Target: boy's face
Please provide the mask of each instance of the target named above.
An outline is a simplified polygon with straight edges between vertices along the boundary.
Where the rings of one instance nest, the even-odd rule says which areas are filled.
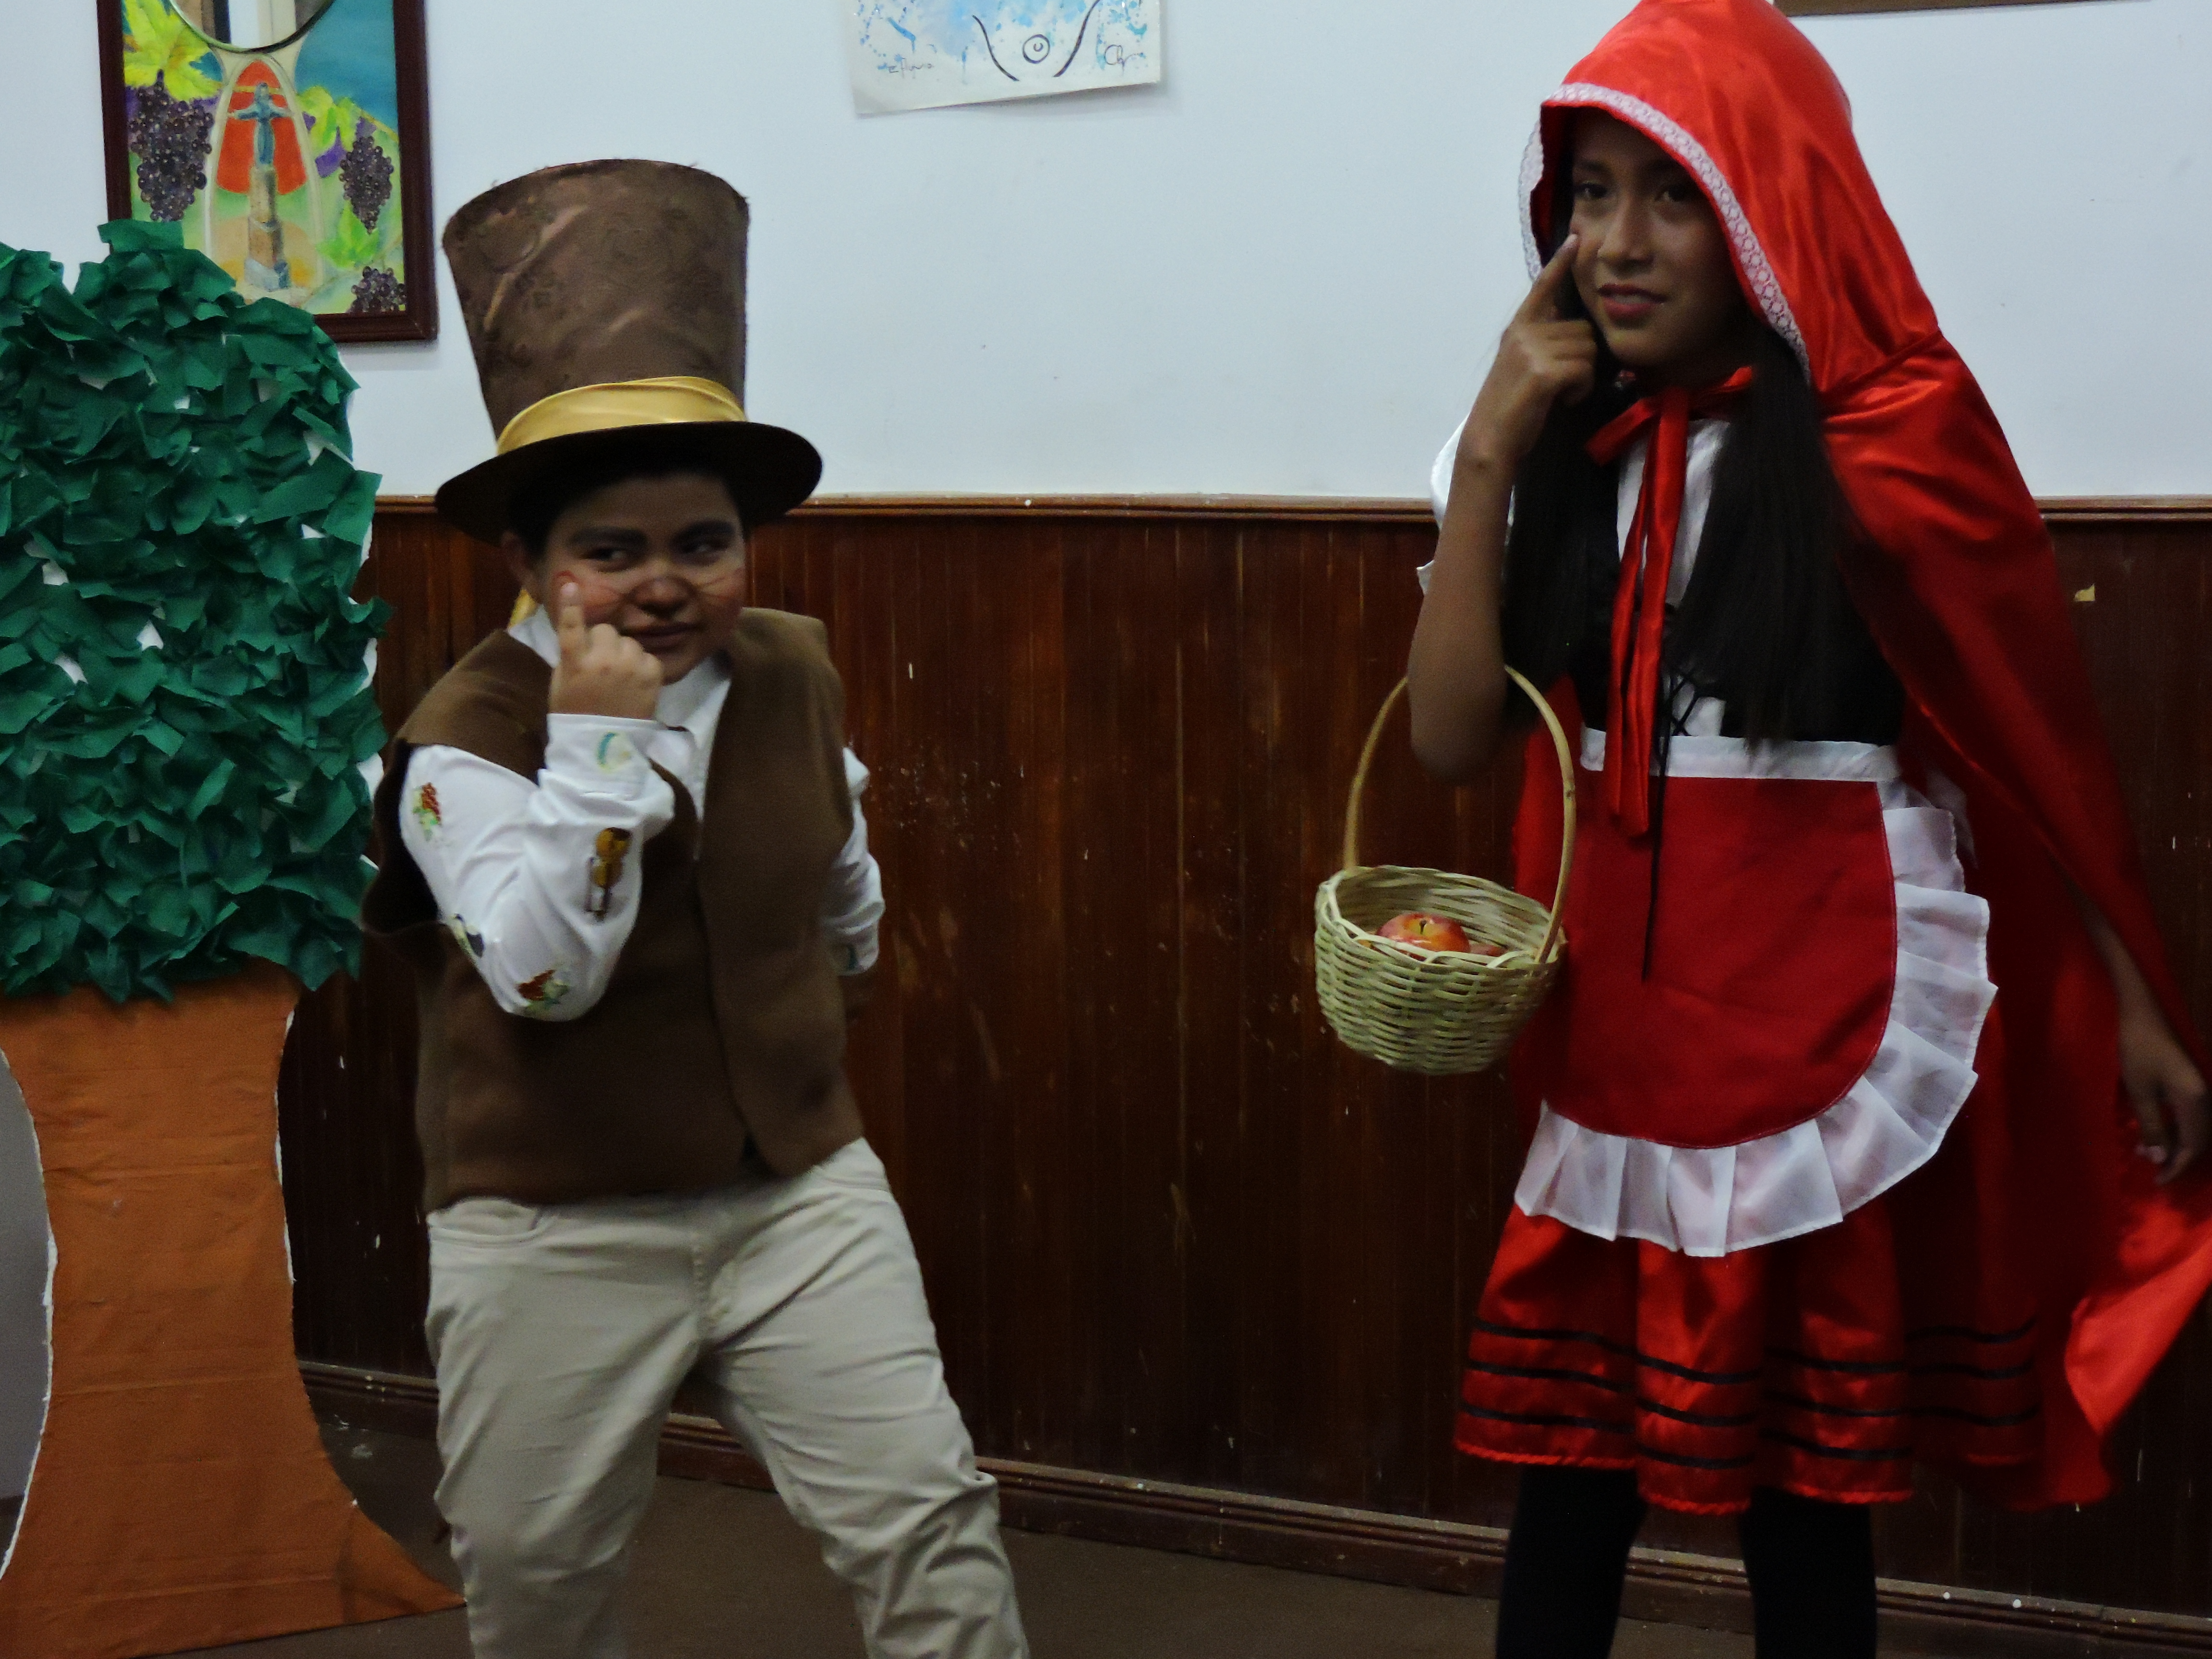
[[[745,607],[746,550],[738,514],[723,481],[701,473],[623,479],[580,498],[560,514],[550,529],[544,554],[533,560],[520,538],[509,532],[501,544],[510,567],[539,605],[545,605],[557,579],[574,578],[587,626],[607,624],[636,641],[661,664],[664,683],[672,684],[723,647]]]

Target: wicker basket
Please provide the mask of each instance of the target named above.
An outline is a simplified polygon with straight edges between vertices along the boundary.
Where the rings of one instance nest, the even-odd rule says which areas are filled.
[[[1354,1050],[1396,1068],[1432,1076],[1483,1071],[1500,1057],[1549,991],[1565,950],[1557,915],[1571,870],[1576,830],[1575,763],[1565,732],[1543,696],[1510,667],[1505,672],[1533,701],[1557,746],[1564,793],[1564,834],[1558,887],[1551,910],[1495,883],[1475,877],[1425,868],[1360,866],[1358,860],[1360,800],[1386,721],[1407,689],[1403,680],[1386,700],[1367,738],[1349,792],[1341,870],[1322,885],[1316,898],[1316,965],[1320,1005],[1338,1036]],[[1374,931],[1395,915],[1418,909],[1460,922],[1472,942],[1501,945],[1504,954],[1493,957],[1433,951],[1382,939]]]

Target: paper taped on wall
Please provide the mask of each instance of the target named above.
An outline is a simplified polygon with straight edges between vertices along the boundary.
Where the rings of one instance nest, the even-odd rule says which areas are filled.
[[[1151,83],[1161,80],[1160,0],[836,0],[845,17],[856,106],[863,112],[886,112]]]

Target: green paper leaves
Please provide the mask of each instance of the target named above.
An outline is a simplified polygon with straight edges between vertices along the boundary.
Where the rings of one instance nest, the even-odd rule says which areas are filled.
[[[235,971],[252,956],[282,963],[311,987],[357,960],[368,812],[360,765],[385,738],[363,663],[386,613],[350,598],[373,515],[375,478],[351,465],[343,401],[355,385],[312,319],[273,300],[247,304],[214,264],[181,248],[173,227],[124,221],[103,228],[108,258],[83,268],[72,294],[51,258],[0,246],[0,993],[21,995],[92,983],[117,1000]]]

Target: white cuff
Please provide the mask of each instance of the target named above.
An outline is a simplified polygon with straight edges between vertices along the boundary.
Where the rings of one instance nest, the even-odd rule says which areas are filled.
[[[1430,477],[1430,497],[1435,520],[1441,526],[1446,514],[1458,449],[1465,429],[1467,416],[1462,418],[1434,459]]]
[[[664,729],[655,721],[560,714],[548,715],[545,768],[585,793],[630,799],[644,792],[657,777],[644,751],[648,738]]]

